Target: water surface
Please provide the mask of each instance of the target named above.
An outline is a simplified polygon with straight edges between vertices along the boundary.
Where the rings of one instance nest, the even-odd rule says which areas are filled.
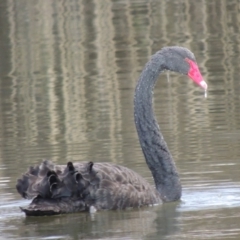
[[[240,239],[240,233],[240,134],[240,125],[239,38],[239,4],[238,0],[204,1],[126,1],[93,0],[73,1],[44,1],[40,0],[24,1],[7,0],[0,3],[0,174],[0,227],[1,239]],[[178,45],[187,47],[194,52],[202,73],[209,85],[208,98],[204,98],[204,93],[184,76],[170,73],[168,79],[166,73],[160,77],[155,89],[154,100],[155,111],[162,131],[174,158],[182,180],[183,194],[181,201],[154,207],[124,211],[106,211],[91,215],[87,213],[48,217],[26,218],[18,208],[29,203],[18,195],[15,189],[16,180],[31,165],[39,163],[44,159],[50,159],[55,163],[64,164],[68,161],[108,161],[126,166],[136,171],[153,183],[151,175],[145,163],[138,140],[133,119],[133,97],[135,85],[142,68],[152,54],[165,45]]]

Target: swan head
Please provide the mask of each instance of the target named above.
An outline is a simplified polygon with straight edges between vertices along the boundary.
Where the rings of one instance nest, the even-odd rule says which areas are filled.
[[[201,74],[194,55],[191,51],[183,47],[174,46],[170,47],[165,47],[159,52],[164,58],[164,68],[168,70],[181,73],[186,75],[190,78],[198,85],[205,90],[207,90],[207,84],[204,80]]]

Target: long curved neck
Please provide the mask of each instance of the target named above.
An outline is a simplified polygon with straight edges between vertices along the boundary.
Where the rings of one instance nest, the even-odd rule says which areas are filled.
[[[153,89],[160,73],[164,70],[164,58],[159,52],[152,56],[151,60],[147,63],[142,73],[141,74],[136,87],[134,101],[134,114],[135,122],[141,146],[148,166],[152,173],[156,187],[163,201],[174,201],[180,199],[181,195],[181,185],[177,171],[172,157],[165,141],[161,133],[153,112],[153,106],[152,101],[153,93]]]

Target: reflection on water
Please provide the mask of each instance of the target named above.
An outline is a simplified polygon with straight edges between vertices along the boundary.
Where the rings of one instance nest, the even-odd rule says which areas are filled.
[[[3,238],[56,239],[171,239],[239,239],[240,235],[239,213],[240,207],[240,129],[239,34],[239,0],[199,1],[142,1],[76,0],[42,1],[38,0],[26,1],[8,0],[1,2],[0,13],[1,18],[0,45],[0,184],[0,230]],[[180,45],[190,48],[195,54],[209,87],[208,98],[204,98],[204,93],[185,77],[169,73],[169,78],[163,73],[155,89],[155,110],[162,130],[174,157],[181,176],[183,188],[183,197],[181,202],[166,204],[152,208],[120,212],[102,212],[94,215],[80,214],[26,219],[18,208],[28,203],[16,193],[15,186],[16,179],[31,164],[39,163],[42,158],[50,158],[55,162],[91,160],[115,162],[129,167],[140,173],[152,182],[152,178],[145,164],[138,141],[133,121],[133,94],[136,81],[143,66],[151,54],[166,45]]]

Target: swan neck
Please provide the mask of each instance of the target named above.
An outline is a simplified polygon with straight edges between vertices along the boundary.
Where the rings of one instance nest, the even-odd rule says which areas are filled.
[[[157,52],[146,65],[140,76],[136,87],[134,101],[134,113],[135,123],[137,130],[141,147],[147,164],[152,173],[156,187],[163,201],[174,201],[180,199],[181,195],[181,186],[178,174],[173,159],[161,132],[155,117],[153,110],[153,90],[156,82],[160,74],[164,69],[164,57]]]

